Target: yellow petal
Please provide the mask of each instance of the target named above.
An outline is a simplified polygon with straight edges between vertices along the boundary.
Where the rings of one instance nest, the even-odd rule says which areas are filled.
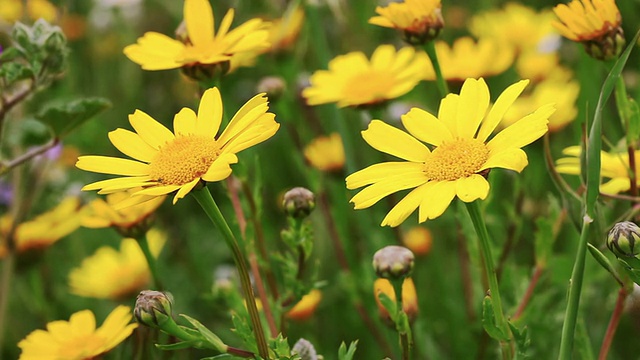
[[[477,138],[483,142],[485,142],[500,122],[506,112],[520,95],[528,84],[530,80],[523,80],[513,84],[503,91],[494,104],[480,127]]]
[[[519,148],[529,144],[544,135],[548,130],[547,124],[549,116],[555,112],[555,108],[553,104],[549,104],[541,107],[531,114],[521,119],[503,130],[487,143],[487,147],[492,151],[499,151],[514,148]]]
[[[201,135],[196,131],[196,120],[197,116],[193,110],[185,107],[180,110],[174,117],[173,124],[174,131],[176,135],[180,135],[185,136],[195,134]]]
[[[234,9],[230,8],[227,12],[223,18],[223,19],[220,24],[219,28],[215,37],[218,41],[222,39],[226,36],[231,25],[234,17]]]
[[[473,138],[482,120],[486,114],[490,99],[489,90],[485,82],[482,78],[478,80],[469,77],[464,83],[460,92],[458,103],[458,108],[456,114],[456,126],[459,137],[468,139]]]
[[[600,185],[600,192],[610,194],[616,194],[627,191],[630,187],[630,183],[628,178],[614,178],[609,181],[604,183]]]
[[[230,154],[224,154],[218,157],[213,163],[205,174],[200,177],[204,180],[211,182],[220,181],[225,179],[232,174],[232,170],[230,164],[237,163],[238,160],[236,155],[228,153]]]
[[[366,187],[353,197],[349,202],[354,203],[356,209],[361,209],[369,207],[373,205],[383,198],[391,194],[399,191],[416,187],[426,183],[429,179],[422,173],[411,173],[407,174],[396,174],[390,175]]]
[[[172,69],[181,67],[183,64],[177,60],[181,55],[185,48],[184,44],[163,34],[152,32],[146,32],[144,36],[138,39],[136,44],[130,45],[124,48],[124,54],[132,61],[142,66],[142,69],[151,71],[158,70]]]
[[[188,35],[191,43],[198,47],[204,47],[209,45],[213,42],[214,36],[214,24],[213,11],[209,0],[185,0],[184,7],[184,19],[186,26]]]
[[[261,114],[259,119],[239,133],[232,139],[225,144],[223,148],[223,153],[237,153],[245,149],[267,140],[275,134],[279,128],[279,124],[275,122],[275,115],[272,113]]]
[[[453,137],[457,137],[458,135],[456,120],[457,116],[459,96],[456,94],[449,94],[441,100],[438,113],[438,118],[449,130]]]
[[[200,101],[197,118],[196,127],[196,132],[200,135],[210,138],[214,138],[218,131],[222,120],[223,110],[223,105],[220,93],[218,88],[214,87],[205,91]]]
[[[142,140],[138,134],[124,129],[117,129],[108,133],[108,136],[113,145],[124,154],[137,160],[149,163],[154,158],[157,153],[157,151]]]
[[[431,151],[423,144],[413,137],[406,133],[379,120],[372,120],[366,131],[362,131],[362,136],[367,143],[377,150],[400,158],[409,161],[424,162]]]
[[[425,193],[432,186],[430,182],[416,188],[410,192],[399,202],[395,205],[382,221],[381,226],[387,226],[396,227],[406,220],[407,217],[412,214],[421,203]]]
[[[418,108],[412,108],[409,112],[401,117],[402,122],[404,126],[411,135],[426,143],[438,146],[444,141],[448,141],[454,139],[448,128],[443,123],[430,113]]]
[[[486,169],[495,168],[502,168],[521,172],[528,163],[527,155],[522,149],[516,148],[512,148],[507,150],[493,153],[489,153],[489,157],[483,166],[477,171],[479,172]]]
[[[398,175],[404,176],[408,174],[414,174],[422,172],[424,165],[420,163],[404,162],[386,162],[372,165],[366,168],[349,175],[346,179],[346,185],[347,189],[354,189],[358,188],[381,181],[389,176]]]
[[[483,176],[476,174],[471,175],[471,176],[459,179],[455,181],[456,190],[456,194],[458,198],[467,203],[480,199],[484,200],[487,196],[489,191],[489,184]]]
[[[141,176],[137,177],[122,177],[104,180],[96,182],[86,185],[82,188],[83,191],[94,190],[115,186],[125,188],[134,188],[133,184],[143,181],[148,181],[150,180],[149,176]]]
[[[185,196],[199,183],[200,179],[201,178],[197,178],[192,181],[186,184],[182,185],[178,191],[177,192],[173,199],[173,204],[176,204],[177,201]]]
[[[165,144],[175,138],[173,133],[161,124],[144,112],[140,110],[136,110],[133,114],[129,115],[129,122],[141,138],[148,144],[155,149],[158,149]]]
[[[149,165],[144,163],[132,160],[126,159],[102,156],[80,156],[76,164],[77,167],[83,170],[107,174],[130,176],[144,176],[149,174]]]
[[[447,181],[441,181],[439,182],[430,182],[431,186],[426,189],[419,207],[419,223],[423,222],[427,220],[439,217],[447,208],[455,196],[456,192],[456,187],[455,182]]]
[[[253,122],[257,120],[260,116],[268,111],[268,100],[264,93],[262,93],[255,96],[243,105],[234,116],[220,136],[218,140],[223,146],[235,136],[241,132]]]

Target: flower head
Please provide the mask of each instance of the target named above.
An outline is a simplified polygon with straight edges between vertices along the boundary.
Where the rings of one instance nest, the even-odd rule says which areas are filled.
[[[54,22],[58,16],[58,12],[55,6],[47,0],[26,0],[26,9],[22,0],[0,0],[0,22],[4,21],[9,23],[13,23],[20,20],[25,14],[30,19],[34,21],[40,18],[42,18],[50,23]]]
[[[132,318],[131,308],[125,306],[117,306],[107,317],[102,326],[96,329],[95,315],[89,310],[82,310],[71,315],[69,321],[60,320],[47,323],[47,330],[35,330],[17,344],[22,350],[19,360],[55,360],[59,359],[72,360],[79,360],[92,359],[111,350],[127,338],[138,325],[130,322]]]
[[[119,251],[108,246],[101,247],[91,256],[84,259],[79,267],[73,269],[69,275],[69,286],[72,293],[80,296],[109,299],[119,299],[135,293],[145,287],[149,282],[150,274],[146,259],[136,240],[132,238],[124,238],[121,243]],[[150,249],[152,254],[157,257],[161,251],[166,241],[166,236],[158,230],[151,229],[147,234]]]
[[[345,155],[342,140],[338,133],[333,133],[328,136],[323,136],[315,138],[313,141],[304,148],[304,154],[305,158],[311,166],[322,171],[339,171],[344,167],[345,161]]]
[[[629,171],[630,173],[629,157],[627,152],[610,152],[601,151],[601,178],[610,179],[604,182],[600,185],[600,192],[607,194],[616,194],[630,190]],[[568,156],[556,160],[556,171],[559,173],[577,175],[581,175],[581,167],[580,162],[581,150],[580,146],[571,146],[563,150],[563,154]],[[636,170],[640,165],[640,150],[635,152],[636,166]]]
[[[430,230],[424,227],[420,226],[414,226],[405,233],[402,238],[403,245],[405,246],[415,254],[418,255],[425,255],[429,253],[431,249],[432,245],[433,238]]]
[[[315,194],[311,191],[303,187],[295,187],[286,192],[283,197],[283,208],[285,213],[289,216],[300,219],[306,217],[314,210],[316,205]]]
[[[444,26],[444,21],[442,17],[440,0],[406,0],[402,2],[393,2],[385,7],[378,6],[375,11],[380,16],[375,16],[369,19],[370,24],[397,29],[403,32],[408,43],[413,44],[420,44],[430,40],[436,37]]]
[[[615,224],[610,230],[607,237],[606,242],[607,247],[618,257],[634,257],[640,254],[640,248],[635,248],[636,242],[640,242],[640,228],[635,223],[628,221],[623,221]]]
[[[320,302],[322,298],[322,292],[317,289],[313,289],[307,294],[303,296],[301,300],[292,307],[286,314],[287,318],[300,321],[305,320],[311,317],[314,313]]]
[[[119,209],[149,200],[150,197],[162,196],[177,190],[173,203],[187,194],[202,181],[219,181],[228,177],[231,173],[230,165],[237,162],[236,153],[266,140],[275,134],[279,127],[274,114],[268,112],[268,102],[264,94],[257,95],[248,101],[234,116],[221,134],[217,135],[222,119],[222,101],[218,88],[205,90],[197,113],[186,107],[174,116],[173,133],[144,112],[138,110],[128,118],[136,132],[121,129],[117,129],[109,133],[109,137],[114,146],[134,160],[101,156],[80,156],[76,165],[79,169],[107,174],[121,175],[122,177],[100,181],[84,186],[82,190],[100,190],[99,193],[107,194],[139,187],[143,189],[133,193],[131,197],[118,204]]]
[[[214,27],[213,11],[209,0],[186,0],[184,4],[184,19],[186,30],[186,36],[183,42],[155,32],[148,32],[134,44],[128,46],[123,50],[126,56],[146,70],[161,70],[202,65],[211,65],[229,61],[235,54],[254,51],[268,47],[268,24],[259,19],[253,19],[232,30],[230,28],[234,15],[234,10],[230,9],[224,17],[216,34]]]
[[[444,78],[448,80],[459,81],[469,78],[476,78],[486,76],[493,76],[501,73],[508,69],[513,63],[515,56],[515,51],[513,47],[507,44],[502,44],[491,38],[482,38],[476,42],[470,37],[460,37],[450,46],[445,42],[441,41],[437,41],[435,45]],[[428,80],[436,80],[435,72],[429,60],[427,65],[423,70],[423,79]]]
[[[412,251],[405,247],[393,245],[389,246],[386,246],[376,251],[373,257],[373,267],[378,277],[390,279],[401,279],[410,276],[414,266],[415,257]]]
[[[134,310],[134,314],[138,323],[152,327],[158,327],[162,328],[165,324],[173,322],[172,316],[173,296],[169,293],[150,290],[142,290],[137,297]]]
[[[402,117],[402,122],[408,133],[374,119],[362,134],[365,141],[374,148],[405,161],[389,162],[372,165],[347,177],[346,184],[348,189],[364,188],[350,200],[357,210],[369,207],[388,195],[403,190],[412,189],[384,218],[382,225],[397,226],[419,207],[419,222],[441,216],[455,196],[466,203],[486,198],[490,189],[485,177],[491,168],[503,168],[520,172],[528,164],[526,153],[520,148],[539,138],[547,132],[548,118],[555,110],[552,104],[544,105],[500,132],[490,139],[491,135],[502,119],[504,114],[524,89],[528,82],[524,80],[510,86],[498,98],[489,110],[490,94],[484,79],[466,79],[459,94],[449,94],[441,101],[438,117],[416,107]],[[431,148],[420,142],[430,144]]]
[[[621,16],[614,0],[572,0],[568,5],[560,4],[553,9],[560,21],[555,21],[553,24],[563,36],[571,40],[583,43],[587,52],[592,56],[601,60],[608,60],[616,58],[621,52],[625,44],[624,34],[621,25]]]
[[[391,45],[381,45],[373,52],[370,62],[362,52],[352,52],[335,58],[329,62],[329,70],[318,70],[310,78],[311,86],[304,89],[302,95],[306,98],[309,105],[317,105],[326,103],[337,102],[339,107],[366,105],[374,104],[398,97],[405,94],[414,88],[420,80],[424,68],[428,63],[428,59],[425,53],[416,53],[412,47],[404,47],[398,51]]]

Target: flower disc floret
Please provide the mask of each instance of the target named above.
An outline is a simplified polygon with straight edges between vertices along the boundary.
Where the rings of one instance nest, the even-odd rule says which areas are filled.
[[[431,155],[425,162],[424,171],[429,179],[439,181],[452,181],[461,178],[470,176],[479,170],[488,158],[489,152],[484,143],[476,139],[458,139],[451,142],[444,143],[432,151]]]
[[[203,136],[195,135],[191,135],[177,138],[173,141],[161,147],[155,157],[150,164],[150,177],[165,185],[183,185],[205,174],[218,156],[220,151],[215,140]]]

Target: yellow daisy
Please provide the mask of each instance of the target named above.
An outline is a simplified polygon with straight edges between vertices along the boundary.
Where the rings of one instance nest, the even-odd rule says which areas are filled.
[[[601,151],[601,178],[609,179],[600,185],[600,192],[607,194],[616,194],[630,190],[630,182],[629,178],[630,170],[628,152],[609,152]],[[580,158],[581,150],[580,146],[571,146],[563,150],[563,154],[567,156],[556,161],[556,172],[565,174],[581,175]],[[640,165],[640,150],[635,152],[636,166],[637,170]],[[636,173],[636,179],[639,179]],[[640,181],[637,182],[640,186]]]
[[[107,317],[102,326],[96,329],[96,322],[94,314],[89,310],[82,310],[71,315],[69,321],[60,320],[47,323],[47,330],[35,330],[17,344],[22,350],[19,360],[83,360],[96,358],[114,348],[128,337],[139,324],[131,323],[132,313],[128,306],[117,306]]]
[[[403,245],[413,252],[416,255],[426,255],[430,252],[432,245],[433,238],[430,230],[424,227],[420,226],[414,226],[405,233],[404,233],[402,237],[402,241]]]
[[[74,231],[80,226],[81,212],[81,203],[79,198],[74,196],[66,198],[57,206],[51,210],[38,216],[31,220],[18,224],[14,233],[15,248],[19,254],[26,251],[43,249],[53,244]],[[9,214],[0,217],[0,258],[6,254],[6,239],[13,220]]]
[[[233,30],[229,30],[234,16],[234,10],[230,9],[224,17],[216,34],[214,28],[214,19],[212,7],[208,0],[185,0],[184,7],[184,17],[187,38],[184,43],[157,32],[147,32],[135,44],[125,47],[124,53],[129,59],[142,66],[143,70],[158,70],[171,69],[202,64],[214,64],[228,61],[235,54],[268,48],[268,24],[259,19],[251,19]]]
[[[121,152],[136,160],[99,156],[80,156],[76,165],[79,168],[87,171],[124,176],[97,182],[84,186],[82,190],[100,190],[101,195],[140,187],[144,189],[133,193],[130,198],[118,204],[119,209],[149,200],[149,196],[160,196],[177,191],[173,199],[174,204],[186,195],[201,181],[219,181],[229,177],[232,171],[230,165],[238,161],[236,153],[266,140],[275,134],[279,127],[274,114],[268,112],[268,101],[264,94],[258,94],[251,99],[236,113],[222,133],[217,136],[222,120],[222,101],[219,90],[214,87],[204,92],[197,113],[186,107],[175,115],[173,123],[174,133],[142,111],[138,110],[128,118],[136,132],[121,129],[117,129],[109,133],[110,140]]]
[[[555,110],[552,104],[545,105],[488,139],[500,122],[504,114],[528,84],[528,80],[523,80],[508,87],[489,110],[490,94],[484,79],[466,79],[459,94],[449,94],[441,102],[437,117],[419,108],[413,108],[401,118],[407,133],[378,120],[373,120],[362,134],[365,141],[373,148],[406,161],[375,164],[346,177],[346,185],[348,189],[364,188],[350,200],[358,210],[369,207],[388,195],[402,190],[414,189],[395,205],[383,220],[382,225],[397,226],[419,207],[419,222],[441,216],[455,196],[466,203],[486,198],[490,186],[485,177],[491,168],[503,168],[520,172],[528,163],[527,156],[521,148],[539,138],[547,132],[548,118]],[[430,144],[432,148],[425,146],[422,142]]]
[[[441,41],[437,41],[435,45],[444,79],[455,81],[463,81],[468,78],[477,78],[485,76],[491,76],[499,74],[508,69],[513,63],[515,56],[515,49],[511,46],[501,44],[495,40],[490,38],[485,38],[481,39],[476,42],[470,37],[460,37],[450,46],[445,42]],[[431,63],[428,59],[428,64],[423,70],[423,79],[432,81],[436,79],[436,74]]]
[[[282,18],[272,21],[269,31],[268,42],[270,45],[269,51],[280,51],[289,48],[295,41],[301,29],[304,19],[304,11],[298,6],[288,9],[285,13]]]
[[[309,164],[315,168],[324,171],[339,171],[344,167],[345,157],[342,139],[338,133],[333,133],[328,136],[321,136],[316,138],[304,148],[304,155]]]
[[[518,98],[504,115],[504,119],[501,125],[505,127],[515,122],[519,119],[545,104],[554,103],[557,110],[549,118],[549,132],[555,132],[561,130],[576,118],[578,111],[576,104],[580,89],[579,83],[575,80],[571,80],[566,81],[551,79],[542,81],[534,86],[530,94]]]
[[[404,47],[398,51],[391,45],[381,45],[373,53],[370,62],[362,52],[353,52],[336,57],[329,62],[329,70],[318,70],[310,78],[311,86],[304,89],[302,95],[306,98],[309,105],[316,105],[334,102],[340,107],[366,105],[374,104],[398,97],[407,93],[417,85],[428,63],[428,58],[425,53],[416,53],[413,47]]]
[[[34,21],[40,18],[42,18],[48,22],[51,23],[55,21],[58,15],[57,9],[53,4],[46,0],[26,0],[26,10],[22,0],[0,0],[0,21],[3,20],[9,23],[13,23],[22,19],[26,13],[27,17]]]
[[[387,7],[378,6],[375,10],[378,15],[369,19],[369,23],[375,25],[390,28],[394,28],[404,32],[407,39],[410,43],[421,43],[432,39],[436,37],[444,25],[444,21],[442,17],[440,0],[406,0],[402,2],[391,2]]]
[[[95,199],[85,207],[85,211],[82,220],[82,225],[91,228],[98,228],[113,227],[125,230],[142,223],[152,215],[165,199],[165,196],[149,197],[149,200],[137,205],[132,206],[121,209],[117,208],[116,205],[130,197],[132,193],[142,190],[142,188],[133,188],[126,191],[111,193],[106,196],[106,201],[101,199]]]
[[[119,251],[108,246],[101,247],[91,256],[84,259],[79,267],[73,269],[69,275],[69,285],[71,293],[81,296],[88,297],[110,299],[119,299],[136,293],[144,288],[149,283],[150,273],[146,259],[136,240],[132,238],[125,238],[121,242]],[[166,241],[166,235],[155,229],[150,229],[147,234],[150,250],[154,257],[158,256]]]

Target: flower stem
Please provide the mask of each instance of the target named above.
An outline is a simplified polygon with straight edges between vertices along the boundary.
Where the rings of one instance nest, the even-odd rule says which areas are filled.
[[[489,235],[477,201],[469,203],[465,203],[469,214],[478,237],[479,246],[483,259],[485,274],[489,282],[490,296],[495,316],[496,324],[501,331],[512,339],[511,333],[505,316],[503,312],[501,299],[495,266],[491,251]],[[500,344],[503,359],[512,359],[512,352],[511,345],[509,342],[501,341]]]
[[[443,98],[450,93],[448,87],[446,80],[443,76],[440,65],[438,59],[434,41],[428,41],[424,46],[425,50],[429,57],[433,66],[436,76],[437,85],[440,92]]]
[[[402,293],[403,284],[405,279],[401,278],[402,279],[389,279],[394,289],[396,300],[397,313],[395,318],[396,322],[396,329],[398,332],[401,351],[401,360],[409,360],[411,352],[411,330],[406,313],[404,311]]]
[[[624,309],[624,304],[628,294],[627,290],[623,287],[618,291],[618,296],[615,307],[610,319],[602,344],[600,352],[598,358],[600,360],[606,360],[613,339],[619,323],[621,315]]]
[[[15,254],[13,251],[9,251],[2,261],[2,271],[0,281],[0,344],[4,344],[4,338],[5,322],[9,300],[9,297],[11,285],[11,281],[13,277],[15,269]]]
[[[248,272],[245,258],[240,248],[234,235],[212,196],[207,187],[205,185],[201,190],[197,190],[191,192],[210,219],[222,234],[232,253],[235,264],[238,271],[242,287],[246,305],[248,309],[256,340],[259,354],[264,359],[268,359],[268,348],[262,325],[256,303]]]
[[[572,353],[574,336],[583,278],[584,272],[589,227],[591,223],[590,219],[585,218],[583,222],[580,239],[572,273],[568,293],[568,302],[565,314],[565,318],[562,331],[560,350],[558,360],[568,360],[572,358]]]
[[[150,272],[152,276],[152,285],[156,290],[161,291],[164,289],[161,283],[160,278],[157,271],[157,264],[155,256],[151,252],[148,239],[144,231],[136,240],[146,259]]]

